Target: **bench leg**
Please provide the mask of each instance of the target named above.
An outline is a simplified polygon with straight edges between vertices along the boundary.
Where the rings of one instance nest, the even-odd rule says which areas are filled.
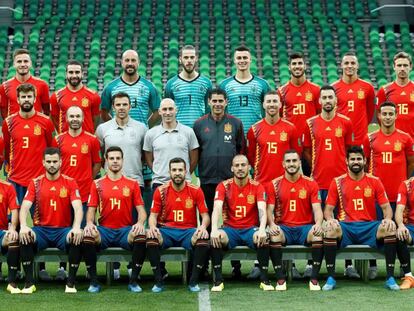
[[[293,266],[293,264],[292,260],[287,260],[286,263],[286,273],[288,281],[289,282],[293,281],[292,280],[292,275],[291,271]]]
[[[368,282],[368,276],[369,264],[369,260],[362,260],[362,277],[364,281],[364,282]]]
[[[188,263],[187,261],[183,261],[182,263],[181,261],[182,272],[181,270],[182,274],[182,280],[184,285],[188,284],[187,283],[187,275],[188,267]]]
[[[35,261],[33,264],[34,274],[34,279],[37,283],[39,280],[39,271],[40,263]]]
[[[111,262],[107,262],[106,265],[106,283],[109,287],[111,284],[111,282],[113,278],[113,263]]]

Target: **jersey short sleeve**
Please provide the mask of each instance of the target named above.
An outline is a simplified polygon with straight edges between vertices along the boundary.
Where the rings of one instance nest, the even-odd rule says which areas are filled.
[[[136,181],[134,184],[133,193],[133,203],[134,207],[139,206],[143,206],[144,204],[141,193],[139,185]]]
[[[25,195],[24,200],[26,200],[32,203],[36,202],[35,201],[36,196],[36,192],[34,180],[31,180],[29,184]]]
[[[89,196],[88,203],[88,207],[94,207],[94,208],[98,207],[99,203],[99,195],[97,190],[96,183],[94,180],[91,185],[90,195]]]
[[[223,201],[224,202],[226,194],[226,190],[223,183],[220,183],[217,187],[216,189],[215,196],[214,200],[221,201]]]
[[[154,193],[153,202],[151,208],[151,213],[153,213],[157,214],[161,212],[162,208],[161,195],[159,189],[157,188]]]
[[[73,178],[69,183],[71,189],[70,194],[70,198],[71,202],[78,200],[81,200],[79,189],[77,184],[75,180]]]
[[[376,196],[376,200],[379,205],[383,205],[384,204],[389,203],[389,201],[388,199],[383,185],[379,179],[376,179],[376,181],[374,184]]]
[[[201,188],[198,188],[196,192],[196,202],[199,214],[208,213],[208,209],[205,202],[205,199],[203,191],[202,192]]]
[[[406,182],[402,181],[400,185],[398,191],[397,204],[398,206],[398,204],[407,206],[408,197],[408,193],[407,189]]]
[[[333,179],[329,187],[328,193],[326,201],[326,205],[336,206],[338,201],[338,192],[337,188],[336,181],[337,180]]]

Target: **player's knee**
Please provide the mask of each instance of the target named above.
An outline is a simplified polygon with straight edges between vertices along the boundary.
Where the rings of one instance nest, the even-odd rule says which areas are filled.
[[[146,244],[147,248],[155,247],[159,247],[160,245],[160,241],[156,238],[147,238],[146,240]]]
[[[83,241],[84,245],[87,246],[93,246],[91,245],[95,246],[96,245],[96,241],[95,237],[89,236],[84,236]]]
[[[140,235],[136,235],[133,239],[133,242],[136,243],[146,243],[146,236],[141,234]]]
[[[196,247],[209,247],[209,239],[204,239],[198,238],[200,239],[196,239],[195,243],[193,245]]]

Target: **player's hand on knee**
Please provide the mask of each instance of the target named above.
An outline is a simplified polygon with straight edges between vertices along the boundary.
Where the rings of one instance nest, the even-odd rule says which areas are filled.
[[[269,234],[273,236],[277,236],[279,235],[281,231],[280,232],[280,227],[274,223],[270,225],[268,229],[269,230]]]
[[[197,238],[200,239],[208,239],[209,237],[209,236],[208,232],[204,226],[200,225],[197,229],[195,233]]]
[[[257,233],[257,241],[256,243],[258,247],[265,245],[267,242],[267,234],[265,230],[263,229],[259,229]]]
[[[387,219],[383,219],[381,224],[385,229],[388,232],[392,232],[396,230],[396,225],[393,220]]]
[[[397,232],[397,236],[399,240],[404,241],[409,239],[409,235],[410,235],[409,231],[404,224],[402,224],[398,227]]]
[[[158,237],[160,233],[159,229],[156,227],[150,227],[148,231],[147,232],[149,238],[152,239],[158,239]]]
[[[98,232],[96,225],[92,223],[89,223],[85,226],[84,231],[84,235],[90,237],[95,237]]]
[[[34,236],[34,235],[31,229],[27,226],[22,226],[20,229],[20,235],[19,233],[20,238],[20,242],[25,245],[30,243],[33,242]]]
[[[70,235],[70,239],[71,243],[75,245],[79,245],[83,240],[83,230],[79,228],[72,228],[69,233]]]
[[[326,221],[326,226],[327,230],[331,229],[332,230],[336,230],[338,228],[339,224],[338,220],[334,219],[330,219]]]
[[[212,230],[210,236],[212,244],[214,248],[220,248],[222,247],[221,242],[221,232],[220,234],[219,230]]]
[[[133,225],[131,230],[134,236],[141,235],[145,234],[145,230],[144,226],[140,223],[137,223]]]
[[[6,233],[6,238],[7,236],[8,241],[12,242],[20,240],[19,239],[19,235],[17,231],[13,229],[8,229]]]
[[[311,229],[311,231],[314,236],[318,236],[318,237],[323,235],[323,230],[322,226],[318,224],[314,224]]]

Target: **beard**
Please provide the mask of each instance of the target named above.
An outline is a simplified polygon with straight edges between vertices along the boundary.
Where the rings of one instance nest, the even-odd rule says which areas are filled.
[[[362,170],[363,172],[363,165],[355,164],[351,166],[349,166],[350,171],[355,174],[357,174],[361,172]]]

